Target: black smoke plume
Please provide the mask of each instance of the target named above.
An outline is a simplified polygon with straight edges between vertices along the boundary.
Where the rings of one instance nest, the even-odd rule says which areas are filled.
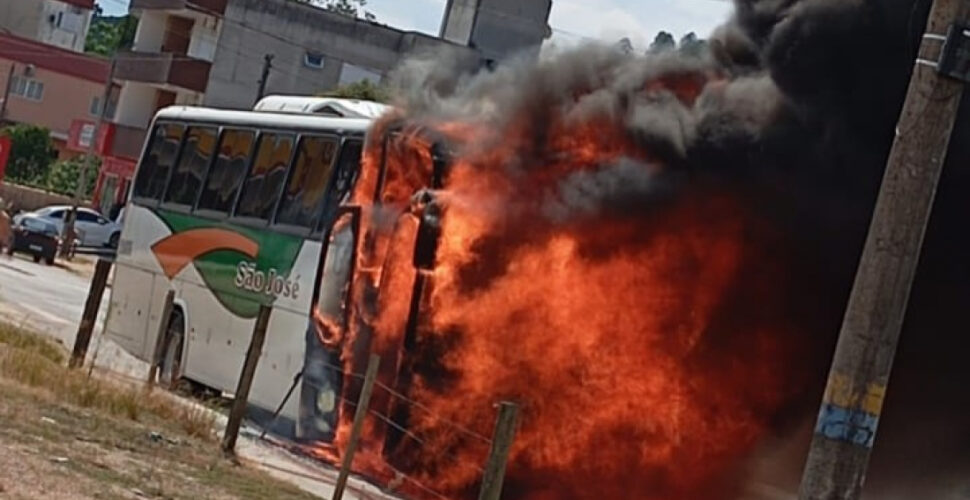
[[[753,208],[782,228],[793,265],[787,283],[798,302],[788,312],[811,334],[804,354],[807,388],[797,404],[776,416],[776,441],[765,444],[763,459],[775,462],[767,466],[749,463],[760,486],[765,481],[780,493],[751,493],[748,498],[789,498],[795,490],[831,355],[928,12],[929,0],[737,0],[733,17],[710,36],[707,52],[700,55],[671,53],[631,56],[607,47],[584,46],[539,61],[514,63],[469,78],[460,61],[441,57],[408,61],[395,75],[403,107],[414,121],[470,120],[496,130],[515,125],[539,147],[550,120],[608,120],[621,123],[629,138],[650,152],[658,167],[648,176],[625,160],[592,173],[572,175],[554,192],[528,199],[554,224],[597,211],[663,202],[677,191],[696,184],[726,186],[748,195]],[[965,102],[953,138],[906,321],[900,351],[865,493],[872,499],[922,498],[943,499],[970,498],[970,393],[963,384],[970,379],[970,339],[962,313],[970,304],[970,234],[965,230],[967,207],[963,196],[970,188],[970,102]],[[697,96],[644,92],[645,81],[702,79]],[[518,148],[520,156],[505,168],[526,173],[544,153],[525,143]],[[463,149],[478,152],[494,147],[487,136]]]

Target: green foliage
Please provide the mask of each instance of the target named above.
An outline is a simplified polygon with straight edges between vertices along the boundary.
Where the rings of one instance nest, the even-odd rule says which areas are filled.
[[[662,31],[658,33],[648,49],[648,53],[658,53],[676,49],[677,45],[676,41],[672,34],[665,31]]]
[[[0,134],[11,138],[11,152],[5,176],[12,182],[30,185],[40,185],[46,182],[49,166],[56,157],[56,152],[48,129],[32,125],[18,124],[6,128]]]
[[[301,3],[305,3],[318,6],[328,11],[337,13],[353,17],[362,17],[368,21],[372,21],[376,20],[376,16],[371,12],[364,10],[368,0],[292,0]]]
[[[673,35],[665,31],[661,31],[656,35],[647,52],[649,54],[655,54],[675,51],[682,55],[689,57],[700,57],[705,54],[708,49],[708,45],[706,41],[698,38],[696,34],[691,32],[683,36],[679,42],[676,41]]]
[[[92,20],[85,46],[85,52],[111,57],[119,50],[131,46],[134,38],[138,23],[138,19],[130,15],[117,17],[103,16],[99,6]]]
[[[678,49],[682,54],[693,57],[698,57],[704,54],[708,48],[706,41],[698,38],[695,33],[691,32],[684,36],[679,43]]]
[[[383,86],[372,82],[368,80],[361,81],[338,87],[335,89],[319,94],[323,97],[329,97],[353,99],[365,100],[383,103],[389,102],[390,98],[388,90]]]
[[[82,168],[85,160],[85,155],[67,160],[55,162],[50,168],[47,177],[46,188],[50,191],[63,195],[70,196],[74,195],[78,185]],[[100,166],[100,158],[95,156],[92,159],[87,173],[86,192],[82,195],[89,200],[93,196],[96,173]]]

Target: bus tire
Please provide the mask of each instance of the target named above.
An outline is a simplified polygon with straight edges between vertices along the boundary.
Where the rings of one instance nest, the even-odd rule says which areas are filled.
[[[159,373],[159,385],[173,390],[182,378],[182,356],[184,348],[185,326],[185,319],[184,314],[180,308],[174,308],[168,320],[168,326],[166,330]]]

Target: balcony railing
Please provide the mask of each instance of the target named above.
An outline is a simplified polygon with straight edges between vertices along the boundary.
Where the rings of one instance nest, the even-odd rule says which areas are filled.
[[[207,85],[211,66],[210,62],[185,56],[167,53],[133,52],[125,52],[118,54],[116,60],[116,79],[172,86],[196,92],[205,92]]]
[[[189,9],[214,14],[221,16],[225,13],[228,0],[131,0],[130,9],[163,10],[178,10]]]

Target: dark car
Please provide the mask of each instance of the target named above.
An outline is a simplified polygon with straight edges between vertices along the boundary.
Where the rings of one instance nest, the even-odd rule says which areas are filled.
[[[13,255],[15,251],[32,254],[35,263],[43,260],[49,265],[53,264],[61,241],[58,232],[57,227],[53,224],[37,217],[29,216],[24,216],[12,227],[12,244],[7,250],[8,254]]]

